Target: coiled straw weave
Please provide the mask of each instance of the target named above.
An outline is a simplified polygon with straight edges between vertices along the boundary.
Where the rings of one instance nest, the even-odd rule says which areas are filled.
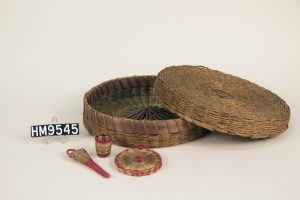
[[[133,176],[141,176],[150,175],[154,173],[161,168],[162,164],[162,160],[159,154],[156,152],[143,146],[144,145],[139,145],[135,148],[133,148],[125,150],[118,154],[115,158],[115,163],[119,171],[122,173]]]
[[[204,67],[190,66],[173,66],[162,70],[158,75],[154,87],[154,91],[155,95],[163,106],[179,116],[195,124],[208,129],[234,135],[253,138],[265,138],[275,136],[281,133],[288,128],[288,124],[290,117],[290,108],[281,98],[268,90],[241,78],[237,77]]]

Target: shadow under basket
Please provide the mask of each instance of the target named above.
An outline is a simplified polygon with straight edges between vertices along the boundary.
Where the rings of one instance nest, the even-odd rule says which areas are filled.
[[[84,95],[84,106],[83,121],[90,134],[95,135],[102,133],[107,133],[112,135],[113,143],[123,146],[134,147],[139,144],[143,144],[150,148],[165,147],[185,143],[196,139],[209,132],[208,130],[197,126],[185,120],[170,112],[157,101],[153,94],[153,87],[156,77],[154,76],[134,76],[130,77],[116,79],[105,82],[93,88]]]

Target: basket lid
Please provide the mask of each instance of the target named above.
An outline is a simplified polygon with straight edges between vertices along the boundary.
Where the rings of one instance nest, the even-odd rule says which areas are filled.
[[[115,163],[119,171],[125,174],[133,176],[142,176],[149,175],[154,173],[159,169],[161,168],[162,164],[161,158],[159,154],[156,152],[147,148],[143,145],[139,145],[135,148],[130,148],[126,150],[123,151],[117,155],[115,159]]]
[[[154,91],[155,95],[162,105],[186,120],[202,127],[224,133],[246,137],[255,138],[264,138],[278,135],[288,128],[288,124],[290,117],[290,108],[280,97],[266,89],[244,79],[200,66],[173,66],[163,69],[158,75],[154,85]]]

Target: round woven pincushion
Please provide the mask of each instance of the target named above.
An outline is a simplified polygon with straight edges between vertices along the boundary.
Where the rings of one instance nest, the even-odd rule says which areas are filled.
[[[144,145],[139,145],[135,148],[128,149],[118,154],[115,159],[115,163],[119,171],[125,174],[133,176],[142,176],[149,175],[154,173],[161,168],[162,164],[161,158],[159,154],[158,153],[154,151],[144,147]]]
[[[268,90],[248,81],[216,70],[212,70],[205,67],[187,66],[173,66],[162,70],[158,75],[154,87],[154,93],[162,105],[179,116],[195,124],[208,129],[239,136],[254,138],[265,138],[278,135],[288,128],[288,124],[290,117],[290,110],[288,105],[279,97]]]
[[[107,133],[112,135],[113,143],[123,146],[135,147],[138,144],[145,144],[148,148],[165,147],[180,144],[194,140],[209,132],[206,129],[198,127],[170,112],[159,103],[153,94],[153,86],[156,76],[134,76],[129,77],[114,79],[103,83],[93,88],[84,95],[84,106],[83,121],[90,134],[95,135],[102,133]]]

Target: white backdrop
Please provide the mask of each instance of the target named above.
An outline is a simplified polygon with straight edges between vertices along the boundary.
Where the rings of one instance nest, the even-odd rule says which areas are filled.
[[[254,200],[278,199],[300,200],[300,158],[299,113],[300,18],[300,0],[226,0],[222,1],[210,0],[167,0],[155,1],[129,0],[125,1],[83,0],[0,0],[0,118],[1,122],[0,131],[1,136],[0,145],[1,156],[0,173],[0,200],[19,199],[33,200],[68,199],[191,199]],[[93,139],[82,125],[82,101],[84,93],[95,85],[112,78],[134,75],[156,74],[165,66],[181,64],[202,65],[248,79],[277,93],[290,105],[292,113],[289,129],[284,134],[269,140],[250,141],[219,134],[214,134],[193,142],[173,147],[157,149],[163,159],[163,168],[154,175],[139,178],[127,176],[119,173],[114,166],[114,156],[125,148],[114,145],[110,158],[100,159],[95,156]],[[56,143],[46,145],[30,138],[30,125],[49,123],[52,116],[57,116],[60,122],[79,122],[81,127],[80,136],[73,136],[66,144]],[[112,177],[106,180],[87,168],[70,160],[64,153],[68,147],[85,148],[91,152],[94,160],[111,173]]]

